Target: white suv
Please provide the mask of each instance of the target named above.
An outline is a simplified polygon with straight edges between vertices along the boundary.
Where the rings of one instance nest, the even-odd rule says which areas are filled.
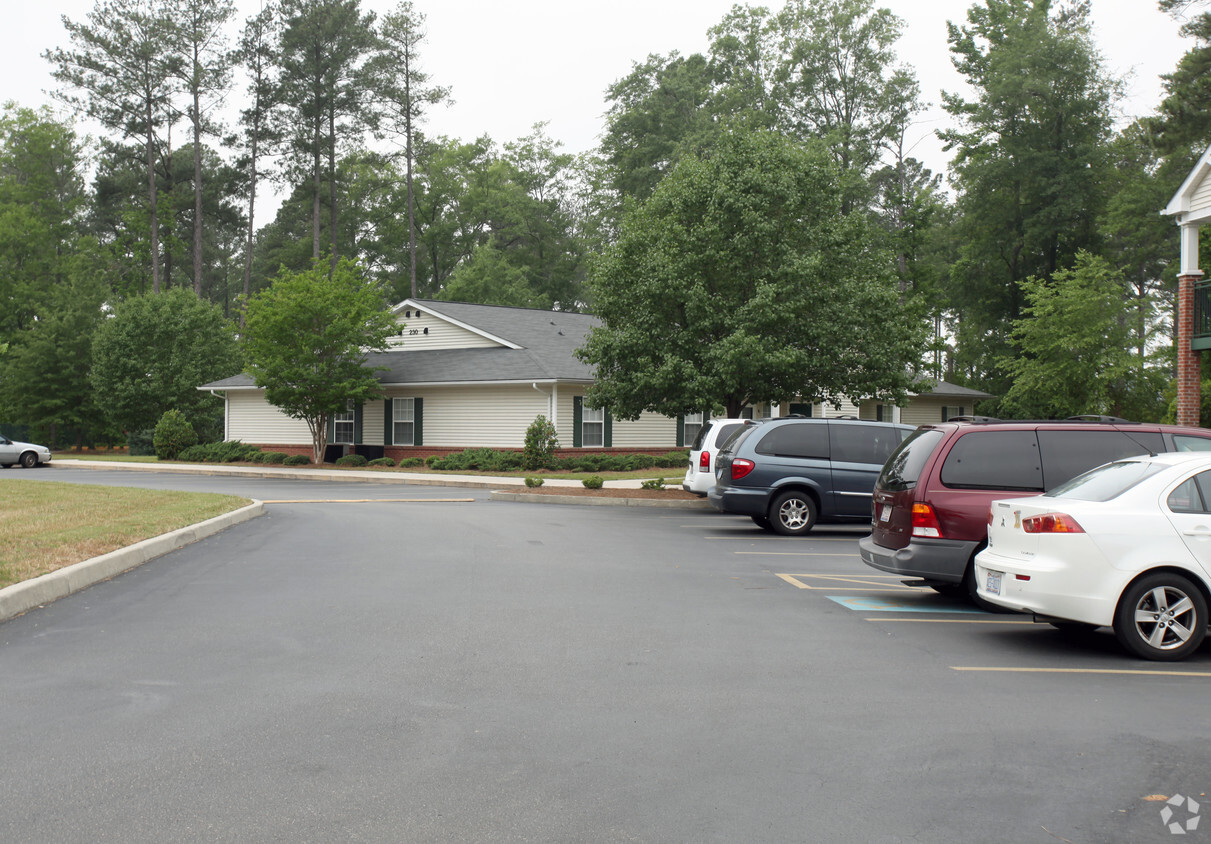
[[[746,426],[759,423],[750,419],[710,419],[700,429],[691,447],[689,458],[689,465],[682,486],[683,490],[702,496],[706,496],[715,483],[714,463],[715,457],[722,446]]]

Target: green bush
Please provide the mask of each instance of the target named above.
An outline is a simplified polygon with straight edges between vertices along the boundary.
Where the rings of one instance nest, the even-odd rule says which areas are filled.
[[[663,468],[679,468],[683,467],[687,464],[689,455],[688,449],[681,451],[672,451],[654,458],[656,467]]]
[[[641,488],[649,490],[660,490],[665,488],[663,477],[641,481]]]
[[[349,454],[341,457],[335,461],[335,465],[347,467],[365,467],[368,463],[367,459],[362,455],[354,454]]]
[[[284,465],[293,466],[310,465],[311,461],[307,455],[295,454],[286,457],[283,462]]]
[[[603,479],[599,476],[594,475],[581,481],[585,489],[601,489],[604,483]]]
[[[534,488],[541,487],[545,481],[542,478],[530,476],[526,476],[524,480],[525,485],[530,488]]]
[[[283,464],[287,457],[287,454],[283,452],[261,452],[261,462],[265,464]]]
[[[154,429],[146,429],[144,430],[128,432],[127,437],[128,453],[132,456],[148,456],[155,455],[154,440]]]
[[[555,450],[559,445],[557,433],[554,424],[543,415],[538,415],[526,430],[523,452],[522,469],[533,470],[547,467],[551,461]]]
[[[406,458],[401,458],[398,464],[399,468],[406,468],[424,466],[426,463],[424,458],[416,457],[408,457]]]
[[[245,461],[251,461],[255,459],[252,455],[259,455],[260,451],[258,447],[245,444],[239,441],[228,441],[217,443],[199,444],[185,449],[178,455],[178,459],[193,462],[222,463]]]
[[[475,448],[441,457],[433,456],[426,460],[431,469],[450,471],[485,471],[489,472],[514,471],[522,469],[523,455],[517,452],[504,452],[486,448]]]
[[[393,468],[397,465],[392,458],[386,457],[380,457],[369,461],[368,465],[373,466]]]
[[[182,412],[171,408],[162,415],[153,432],[153,445],[156,456],[161,460],[175,460],[183,450],[198,443],[198,435]]]

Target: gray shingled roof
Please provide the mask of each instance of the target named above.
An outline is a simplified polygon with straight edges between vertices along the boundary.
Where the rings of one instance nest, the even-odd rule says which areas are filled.
[[[521,347],[514,350],[506,347],[393,351],[369,355],[368,366],[387,368],[377,376],[384,386],[430,383],[461,383],[551,381],[592,382],[593,369],[575,358],[574,351],[582,345],[591,327],[600,324],[599,318],[585,314],[426,300],[413,300],[427,310],[465,324]],[[203,385],[202,389],[252,388],[256,384],[249,374],[240,375]]]

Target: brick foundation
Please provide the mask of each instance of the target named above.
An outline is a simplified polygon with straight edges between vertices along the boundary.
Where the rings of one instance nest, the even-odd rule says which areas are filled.
[[[557,448],[554,454],[558,457],[572,457],[590,455],[621,455],[638,454],[663,455],[673,451],[689,451],[685,448],[669,447],[653,448]],[[403,458],[426,458],[434,455],[443,457],[453,454],[460,453],[470,447],[388,446],[384,449],[385,456],[398,461]],[[265,451],[276,451],[291,455],[300,454],[310,459],[312,455],[312,446],[293,444],[292,445],[247,443],[251,445],[255,445]],[[495,451],[509,451],[521,453],[522,448],[491,448]]]

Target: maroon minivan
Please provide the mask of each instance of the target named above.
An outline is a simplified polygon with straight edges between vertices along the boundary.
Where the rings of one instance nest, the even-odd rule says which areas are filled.
[[[921,580],[913,585],[930,586],[941,592],[964,591],[978,606],[987,604],[975,594],[973,558],[986,542],[988,512],[991,500],[1040,494],[1090,469],[1122,457],[1174,451],[1211,451],[1211,430],[1130,422],[1106,417],[1080,417],[1069,420],[1043,421],[1007,421],[965,418],[920,426],[890,456],[877,480],[872,501],[872,534],[858,541],[863,561],[876,569]]]

